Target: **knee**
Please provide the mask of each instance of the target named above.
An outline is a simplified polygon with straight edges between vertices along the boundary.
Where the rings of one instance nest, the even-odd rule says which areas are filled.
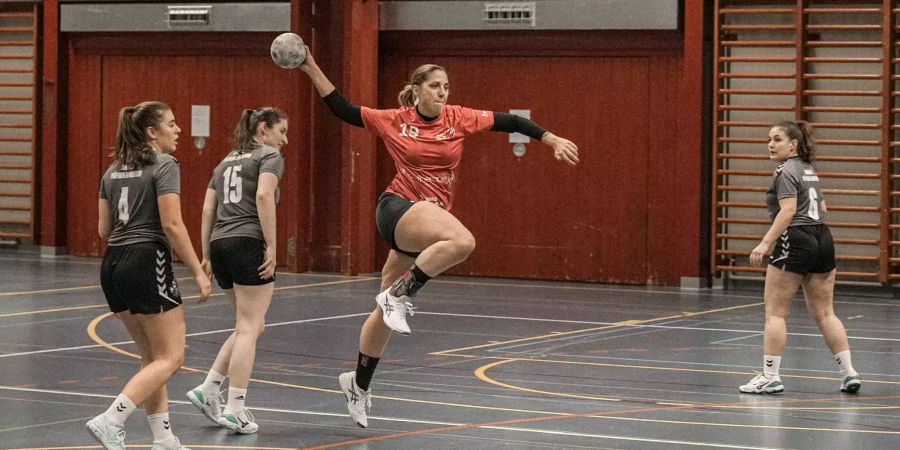
[[[466,229],[465,232],[456,237],[453,241],[457,252],[462,258],[466,258],[474,251],[476,244],[474,236]]]
[[[170,376],[176,372],[183,365],[184,361],[184,352],[177,352],[179,353],[163,356],[155,361],[163,364],[166,369],[166,371]]]
[[[265,321],[261,321],[257,323],[242,323],[237,326],[235,330],[236,338],[248,338],[255,339],[262,334],[265,328]]]

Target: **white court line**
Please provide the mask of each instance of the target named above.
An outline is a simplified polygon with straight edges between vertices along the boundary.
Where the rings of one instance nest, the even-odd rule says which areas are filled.
[[[642,442],[663,443],[688,446],[739,449],[767,450],[771,448],[704,442],[646,438],[626,436],[597,434],[503,426],[474,426],[478,428],[502,431],[523,432],[550,435],[593,438],[600,439]],[[369,419],[382,421],[456,427],[465,426],[471,424],[393,417],[369,416]],[[43,393],[76,396],[83,396],[97,398],[115,399],[115,396],[41,389],[21,388],[6,386],[0,386],[0,390]],[[277,413],[346,418],[346,413],[336,413],[300,410],[293,410],[259,407],[254,407],[254,411],[263,411]],[[191,402],[169,399],[170,404],[189,405]],[[21,426],[16,428],[0,429],[0,433],[20,430]],[[451,433],[457,430],[448,430],[444,433]],[[178,413],[176,410],[169,413]]]
[[[0,358],[4,358],[16,356],[21,356],[86,349],[106,347],[105,345],[95,344],[88,345],[51,349],[5,354],[0,354]],[[359,313],[335,316],[317,318],[267,324],[266,327],[273,327],[306,323],[339,319],[362,316],[371,314],[371,312]],[[234,331],[234,328],[225,329],[187,334],[186,337],[190,337],[207,335],[230,332]],[[111,343],[108,345],[117,346],[134,343],[134,340]]]

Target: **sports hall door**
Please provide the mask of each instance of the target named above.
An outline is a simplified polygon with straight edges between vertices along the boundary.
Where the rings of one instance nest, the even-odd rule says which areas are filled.
[[[111,161],[108,155],[114,146],[119,108],[146,100],[161,100],[170,105],[182,130],[174,156],[179,160],[181,172],[182,210],[184,220],[195,246],[199,249],[201,207],[212,170],[229,148],[234,128],[243,109],[264,106],[275,106],[284,109],[290,117],[289,144],[283,150],[286,156],[286,173],[281,186],[281,203],[278,216],[279,262],[285,264],[287,239],[296,240],[297,224],[306,218],[305,210],[294,210],[302,184],[298,175],[302,167],[308,167],[307,152],[292,147],[308,139],[299,103],[298,74],[280,70],[265,56],[227,55],[209,56],[216,53],[208,50],[206,54],[175,56],[153,55],[122,55],[116,48],[91,48],[79,54],[77,45],[69,64],[68,179],[68,218],[67,242],[71,253],[79,255],[98,255],[102,253],[101,243],[96,233],[97,195],[100,177]],[[210,135],[203,150],[197,148],[191,135],[191,105],[210,105]]]
[[[556,279],[571,279],[633,284],[648,284],[647,255],[648,164],[650,139],[650,57],[541,57],[419,56],[395,60],[381,59],[381,107],[396,107],[396,95],[411,71],[420,64],[436,63],[449,70],[451,104],[507,112],[511,109],[531,109],[531,119],[558,135],[573,140],[579,147],[581,163],[574,167],[555,161],[550,148],[532,140],[524,157],[515,157],[506,133],[483,133],[467,140],[461,167],[454,213],[473,233],[478,246],[468,261],[452,270],[458,274]],[[395,169],[383,150],[379,158],[379,189],[386,186]],[[387,251],[380,246],[382,258]]]

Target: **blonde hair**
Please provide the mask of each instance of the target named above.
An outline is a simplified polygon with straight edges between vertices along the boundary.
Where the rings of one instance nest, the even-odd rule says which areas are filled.
[[[444,67],[433,64],[425,64],[415,69],[412,74],[410,80],[398,94],[398,101],[401,107],[410,107],[415,106],[416,103],[413,91],[413,86],[421,86],[432,72],[439,71],[447,72]]]

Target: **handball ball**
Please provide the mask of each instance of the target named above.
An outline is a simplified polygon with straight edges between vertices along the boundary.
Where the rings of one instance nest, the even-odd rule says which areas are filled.
[[[276,37],[271,45],[270,51],[273,61],[280,67],[287,69],[291,69],[299,67],[305,61],[306,53],[304,43],[301,37],[293,33],[283,33]]]

